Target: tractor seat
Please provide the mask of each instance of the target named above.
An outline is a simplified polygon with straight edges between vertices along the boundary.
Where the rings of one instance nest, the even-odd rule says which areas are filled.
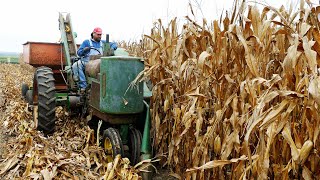
[[[86,64],[85,69],[85,73],[90,77],[98,79],[98,75],[100,72],[100,67],[101,59],[94,59],[96,60],[91,60]]]

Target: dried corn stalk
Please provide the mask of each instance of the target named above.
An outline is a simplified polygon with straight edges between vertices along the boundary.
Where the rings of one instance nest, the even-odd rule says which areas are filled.
[[[257,177],[263,179],[270,179],[312,177],[320,178],[319,168],[319,131],[320,127],[319,108],[319,74],[320,36],[318,15],[320,11],[320,7],[306,6],[302,0],[299,12],[287,11],[283,6],[278,9],[271,7],[265,7],[262,12],[255,7],[247,4],[236,2],[233,12],[222,19],[208,24],[205,20],[200,24],[187,17],[188,21],[179,32],[176,21],[174,18],[166,28],[159,19],[152,29],[150,35],[146,35],[141,44],[137,45],[141,56],[145,57],[145,78],[153,83],[153,96],[151,102],[152,121],[155,149],[158,154],[167,154],[167,160],[162,163],[167,164],[172,170],[187,179],[233,179]]]

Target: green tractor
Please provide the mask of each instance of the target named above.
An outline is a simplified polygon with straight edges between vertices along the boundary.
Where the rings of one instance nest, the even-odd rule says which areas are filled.
[[[151,96],[151,92],[143,82],[133,82],[136,78],[144,70],[144,64],[141,58],[129,56],[127,52],[122,48],[112,51],[108,42],[108,35],[103,55],[91,57],[86,66],[86,75],[88,87],[84,93],[80,91],[74,78],[71,66],[74,61],[81,60],[76,54],[77,46],[75,42],[75,34],[72,29],[70,14],[65,17],[60,12],[59,19],[61,38],[61,43],[28,42],[24,44],[24,61],[36,68],[33,81],[33,86],[29,87],[25,84],[22,85],[22,94],[25,98],[33,112],[33,117],[36,128],[47,135],[55,132],[55,120],[56,122],[55,110],[57,106],[64,106],[73,114],[77,114],[86,118],[88,125],[96,129],[100,121],[101,122],[100,129],[102,136],[100,142],[110,162],[118,153],[123,157],[128,157],[133,165],[142,160],[151,158],[150,127],[149,102]]]

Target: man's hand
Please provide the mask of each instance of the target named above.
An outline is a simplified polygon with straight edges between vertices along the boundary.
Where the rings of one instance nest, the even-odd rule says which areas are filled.
[[[90,47],[84,47],[83,50],[84,52],[88,52],[90,49]]]
[[[114,50],[116,50],[118,48],[117,43],[113,43],[115,42],[111,43],[110,42],[110,47]]]

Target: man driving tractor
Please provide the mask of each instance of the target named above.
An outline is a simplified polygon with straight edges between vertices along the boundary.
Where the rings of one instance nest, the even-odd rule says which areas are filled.
[[[74,77],[75,81],[79,81],[79,83],[80,91],[83,92],[87,86],[86,79],[84,72],[85,70],[85,66],[89,61],[90,56],[93,55],[102,55],[103,53],[104,43],[107,43],[103,40],[101,40],[102,34],[102,29],[98,27],[96,27],[91,34],[91,39],[84,40],[77,52],[77,55],[82,58],[78,61],[73,64],[72,67],[74,73]],[[114,50],[116,50],[118,45],[114,42],[110,42],[110,48]]]

